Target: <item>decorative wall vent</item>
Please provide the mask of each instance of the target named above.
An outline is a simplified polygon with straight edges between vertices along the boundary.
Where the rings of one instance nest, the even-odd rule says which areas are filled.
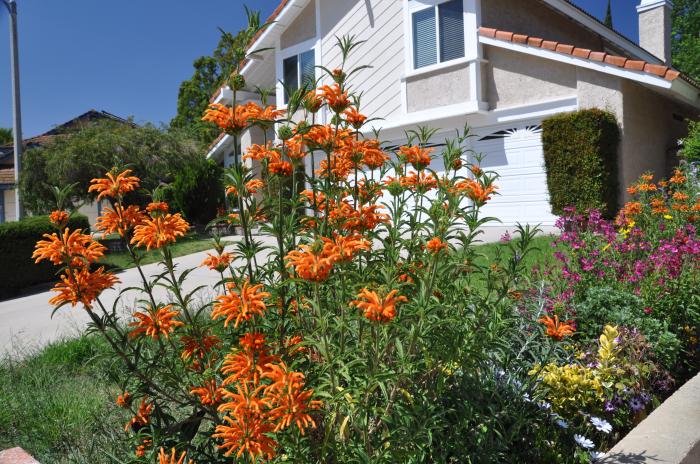
[[[484,141],[502,139],[508,138],[517,135],[515,134],[526,135],[522,133],[535,134],[539,134],[543,131],[541,125],[531,125],[521,128],[514,128],[502,130],[491,134],[479,139],[479,141]]]

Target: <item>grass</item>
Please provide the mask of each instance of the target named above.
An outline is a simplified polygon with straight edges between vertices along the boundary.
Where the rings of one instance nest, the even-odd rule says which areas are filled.
[[[552,245],[556,237],[549,235],[544,235],[536,237],[531,244],[532,250],[523,258],[523,263],[528,269],[538,265],[541,269],[553,267],[558,261],[553,257],[554,249]],[[508,251],[507,246],[501,243],[489,243],[477,247],[476,252],[484,256],[479,260],[479,264],[487,265],[495,261],[499,247],[505,255]]]
[[[212,249],[212,237],[194,234],[190,234],[180,239],[170,247],[174,257],[179,257],[194,253]],[[129,253],[125,251],[120,253],[113,253],[105,255],[99,262],[111,269],[127,269],[135,266]],[[142,265],[149,264],[160,261],[162,256],[160,250],[152,250],[142,252],[143,258],[141,262]],[[232,242],[223,242],[225,246]]]
[[[123,454],[118,444],[122,437],[117,434],[127,419],[122,411],[113,404],[118,390],[116,380],[119,373],[119,366],[114,360],[105,341],[100,336],[83,336],[76,339],[53,343],[22,361],[0,361],[0,449],[21,446],[42,463],[110,463],[106,453]]]

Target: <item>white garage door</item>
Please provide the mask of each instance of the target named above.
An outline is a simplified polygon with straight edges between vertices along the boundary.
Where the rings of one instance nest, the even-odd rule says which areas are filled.
[[[484,209],[484,214],[498,218],[506,225],[513,225],[519,222],[532,224],[553,225],[556,218],[551,212],[546,181],[540,125],[536,123],[482,128],[475,131],[479,136],[473,140],[473,151],[483,154],[482,168],[494,171],[500,176],[496,183],[500,195],[494,196]]]

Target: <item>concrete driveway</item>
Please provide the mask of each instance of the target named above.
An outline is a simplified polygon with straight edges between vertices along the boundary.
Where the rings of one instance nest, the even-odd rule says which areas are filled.
[[[0,301],[0,360],[6,356],[21,358],[55,340],[79,335],[85,328],[90,319],[82,304],[73,308],[69,305],[61,308],[51,317],[54,307],[47,302],[55,293],[48,290],[15,299]],[[185,290],[190,290],[202,285],[207,286],[199,292],[198,297],[203,299],[212,298],[215,294],[212,287],[219,279],[218,273],[199,266],[208,253],[204,251],[175,259],[176,270],[180,272],[189,268],[196,268],[189,275],[185,285]],[[113,289],[105,291],[100,298],[106,308],[111,308],[120,290],[134,286],[141,286],[141,278],[137,269],[129,269],[117,274],[121,282]],[[134,291],[128,291],[120,300],[118,306],[125,314],[133,312],[136,300],[144,295]],[[146,276],[157,276],[163,268],[157,264],[151,264],[143,267]],[[158,287],[156,291],[156,298],[163,298],[167,297],[165,289]],[[267,244],[272,244],[272,240],[267,237],[255,237]],[[241,237],[226,237],[226,241],[238,241]]]

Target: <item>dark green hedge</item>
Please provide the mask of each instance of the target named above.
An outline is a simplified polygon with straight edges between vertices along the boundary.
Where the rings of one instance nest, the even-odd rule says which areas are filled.
[[[7,298],[16,294],[22,289],[32,285],[56,280],[56,274],[57,268],[48,263],[35,264],[31,257],[36,243],[46,233],[51,233],[55,231],[49,221],[48,216],[32,216],[19,221],[0,224],[0,277],[0,298]],[[87,217],[80,215],[72,215],[68,225],[71,229],[79,228],[89,231],[90,227]]]
[[[575,112],[561,114],[543,121],[543,142],[547,181],[553,214],[561,215],[565,206],[574,206],[579,210],[599,208],[607,218],[612,217],[617,209],[618,184],[617,167],[617,157],[620,133],[615,116],[611,113],[597,109],[588,109]]]

